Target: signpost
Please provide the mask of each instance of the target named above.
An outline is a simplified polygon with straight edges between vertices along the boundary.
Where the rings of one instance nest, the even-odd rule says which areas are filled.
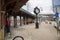
[[[38,17],[39,12],[40,14],[40,9],[37,7],[34,8],[34,12],[36,15],[36,28],[39,28]]]

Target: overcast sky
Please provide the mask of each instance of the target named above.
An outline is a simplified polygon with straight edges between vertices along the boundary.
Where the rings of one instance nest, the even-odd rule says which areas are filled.
[[[26,3],[27,4],[22,7],[22,8],[32,13],[33,14],[35,13],[33,11],[36,6],[42,11],[40,13],[44,14],[48,13],[52,14],[50,13],[53,13],[53,7],[52,0],[30,0]]]

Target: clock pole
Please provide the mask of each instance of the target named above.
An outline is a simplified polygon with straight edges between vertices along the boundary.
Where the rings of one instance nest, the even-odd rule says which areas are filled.
[[[37,7],[34,8],[34,12],[36,15],[36,24],[35,22],[36,28],[39,28],[38,17],[39,12],[40,14],[40,9]]]

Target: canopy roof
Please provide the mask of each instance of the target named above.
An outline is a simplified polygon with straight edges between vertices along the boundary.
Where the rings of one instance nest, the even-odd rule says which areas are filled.
[[[29,12],[26,10],[22,8],[20,8],[20,12],[21,11],[27,14],[35,17],[35,15],[30,12]]]
[[[24,5],[25,5],[28,0],[1,0],[2,2],[2,10],[6,10],[8,12],[18,12],[20,8]]]

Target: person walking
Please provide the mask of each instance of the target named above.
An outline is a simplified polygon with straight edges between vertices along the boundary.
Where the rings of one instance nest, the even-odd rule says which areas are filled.
[[[8,16],[6,22],[6,27],[9,38],[10,36],[10,20]]]

